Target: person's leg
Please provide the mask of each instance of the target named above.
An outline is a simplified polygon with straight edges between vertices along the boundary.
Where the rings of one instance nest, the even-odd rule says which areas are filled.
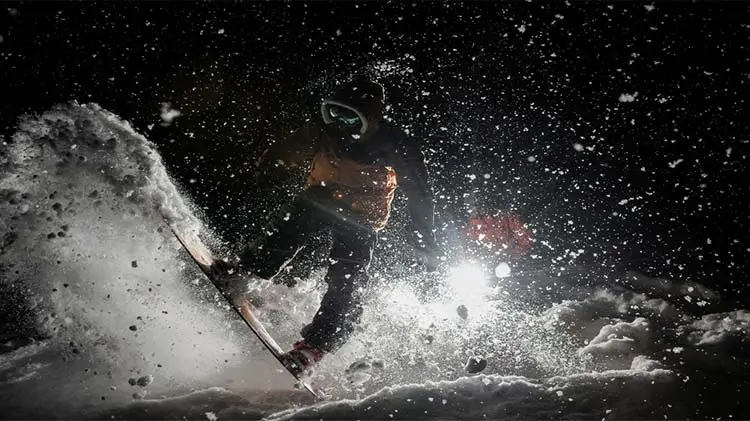
[[[315,215],[315,211],[304,198],[297,198],[288,206],[282,209],[280,216],[264,237],[247,247],[239,253],[239,269],[264,279],[272,279],[292,261],[299,251],[303,249],[305,244],[310,237],[323,228],[319,217]]]
[[[333,352],[346,342],[359,321],[363,309],[362,302],[369,279],[367,272],[377,237],[374,231],[355,228],[350,225],[336,224],[333,228],[333,245],[330,256],[333,262],[329,266],[326,278],[328,288],[322,299],[321,304],[310,325],[306,326],[302,333],[305,345],[327,352]]]

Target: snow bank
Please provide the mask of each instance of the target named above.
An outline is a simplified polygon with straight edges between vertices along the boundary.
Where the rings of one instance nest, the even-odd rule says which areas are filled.
[[[470,376],[454,373],[456,380],[405,382],[400,385],[384,387],[372,393],[362,393],[358,399],[343,399],[276,412],[268,411],[263,417],[270,420],[313,419],[672,419],[695,418],[746,418],[750,409],[744,398],[750,385],[746,341],[748,330],[746,310],[693,316],[686,313],[673,303],[616,287],[600,287],[591,291],[587,298],[563,301],[536,315],[510,316],[510,320],[523,320],[515,329],[535,338],[542,338],[534,329],[545,330],[550,337],[564,336],[577,345],[569,352],[582,359],[577,372],[561,375],[547,375],[538,377],[485,374]],[[441,354],[449,345],[438,346],[439,353],[425,345],[414,349],[414,354],[426,356],[426,352],[435,352],[436,363],[415,364],[411,372],[402,360],[388,361],[366,383],[378,378],[417,376],[412,372],[421,367],[431,373],[451,357],[454,365],[464,362],[452,354]],[[243,402],[231,406],[223,402],[197,409],[190,417],[202,417],[204,409],[211,408],[211,418],[230,419],[251,417],[258,406]],[[412,342],[411,335],[404,335],[399,325],[392,333],[379,332],[379,343],[386,342],[389,346],[377,347],[373,354],[396,348],[394,342]],[[402,317],[404,324],[420,320],[430,314],[430,309],[413,306],[411,317]],[[352,365],[348,371],[357,373],[377,365],[372,362]],[[502,337],[486,336],[486,343],[503,342]],[[494,314],[484,314],[490,320],[498,320]],[[505,366],[500,362],[494,361],[494,368]],[[505,310],[513,307],[506,301]],[[178,409],[173,414],[186,414]],[[462,338],[453,343],[464,343]]]
[[[685,327],[684,331],[689,332],[688,338],[692,344],[700,346],[703,345],[715,345],[724,343],[728,341],[744,343],[750,342],[750,313],[744,310],[739,310],[731,312],[705,315],[700,319]]]
[[[225,419],[260,419],[269,415],[271,411],[310,401],[306,392],[296,391],[254,391],[246,392],[241,396],[224,388],[214,387],[179,396],[167,398],[137,400],[125,405],[100,408],[88,414],[87,418],[96,419],[120,419],[124,420],[137,419],[202,419],[206,420]]]
[[[671,300],[653,297],[615,285],[593,289],[587,298],[566,300],[537,315],[535,325],[568,337],[578,345],[574,353],[584,358],[580,373],[536,378],[512,376],[481,375],[440,382],[387,387],[362,399],[345,400],[277,413],[268,418],[276,420],[300,419],[608,419],[745,418],[750,414],[750,407],[744,398],[750,389],[748,338],[748,313],[743,310],[695,316],[681,306],[682,295],[673,295]],[[660,286],[659,291],[698,293],[704,298],[719,299],[706,289],[671,284],[663,280],[650,280],[639,274],[640,285]]]
[[[310,419],[499,419],[512,418],[519,419],[604,418],[660,418],[675,416],[676,412],[668,407],[670,400],[664,398],[668,396],[674,401],[673,381],[668,370],[645,371],[627,370],[584,374],[538,380],[508,376],[482,375],[450,382],[439,382],[386,388],[364,399],[353,401],[340,401],[303,409],[280,412],[268,418],[273,420]]]
[[[249,358],[249,354],[260,350],[225,309],[193,265],[187,262],[166,227],[164,217],[184,232],[198,234],[204,229],[171,180],[152,144],[123,121],[97,106],[71,103],[36,116],[21,117],[17,132],[0,146],[0,290],[4,320],[0,334],[12,344],[27,345],[3,356],[0,365],[0,394],[20,412],[6,412],[6,416],[25,417],[29,409],[43,414],[52,407],[58,413],[71,405],[83,406],[111,402],[126,402],[138,397],[175,393],[188,387],[235,383],[235,387],[290,387],[290,381],[281,381],[270,361]],[[128,380],[151,375],[154,381],[143,387]],[[258,362],[251,371],[256,377],[248,375],[248,361]],[[44,404],[37,403],[40,390],[44,390]]]

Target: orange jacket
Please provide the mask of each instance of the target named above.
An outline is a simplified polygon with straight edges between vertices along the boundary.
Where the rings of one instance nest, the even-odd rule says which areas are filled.
[[[423,155],[417,143],[402,130],[388,121],[381,121],[360,139],[355,139],[318,120],[312,120],[283,140],[272,145],[263,155],[261,161],[268,164],[278,164],[290,167],[310,166],[306,186],[324,186],[334,199],[350,209],[374,230],[378,231],[386,226],[397,186],[401,186],[407,197],[412,226],[428,247],[435,245],[433,216],[434,212],[433,197],[428,184],[428,174]]]

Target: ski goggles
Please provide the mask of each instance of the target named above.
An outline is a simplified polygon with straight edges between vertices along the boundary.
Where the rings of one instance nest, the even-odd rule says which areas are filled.
[[[344,104],[332,101],[324,101],[322,105],[322,115],[325,122],[327,124],[337,123],[348,128],[358,128],[361,134],[367,130],[367,122],[361,114],[354,109]]]
[[[345,108],[333,105],[328,108],[328,111],[332,119],[348,126],[352,126],[361,124],[361,120],[358,114],[352,110]]]

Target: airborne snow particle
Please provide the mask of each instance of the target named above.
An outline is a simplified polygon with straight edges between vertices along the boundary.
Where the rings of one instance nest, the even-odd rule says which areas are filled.
[[[135,386],[137,383],[135,378],[129,378],[128,380],[128,384],[132,386]]]
[[[1,44],[4,40],[4,38],[1,34],[0,36],[0,42]]]
[[[653,5],[644,5],[644,8],[649,12],[653,11],[655,8],[655,6]]]
[[[132,260],[134,261],[131,261],[131,267],[136,268],[138,267],[138,264],[136,260]]]
[[[146,375],[137,379],[137,385],[141,387],[146,387],[152,383],[153,381],[153,376],[151,375]]]
[[[182,113],[178,110],[171,108],[171,104],[167,102],[161,103],[161,113],[160,115],[162,120],[161,126],[165,127],[170,126],[174,119],[182,115]]]
[[[467,319],[468,317],[468,310],[466,306],[462,304],[456,308],[456,311],[459,317],[460,317],[463,319]]]
[[[467,373],[471,374],[475,374],[480,372],[484,370],[487,366],[487,360],[480,356],[470,356],[464,368]]]
[[[210,411],[205,413],[206,418],[210,421],[214,421],[218,420],[218,418],[215,414],[215,413]]]
[[[137,330],[137,326],[136,325],[133,325],[129,326],[129,328],[131,331],[135,331]]]
[[[621,102],[634,102],[637,96],[638,96],[638,92],[634,92],[633,94],[624,93],[620,95],[619,100]]]
[[[500,262],[495,269],[495,273],[496,277],[500,278],[504,278],[510,276],[511,272],[511,268],[510,267],[507,263],[503,262]]]
[[[681,158],[674,161],[668,163],[668,164],[670,168],[674,168],[678,165],[684,161],[685,160]]]
[[[580,152],[584,150],[584,146],[580,143],[573,143],[575,144],[573,146],[575,150]]]

